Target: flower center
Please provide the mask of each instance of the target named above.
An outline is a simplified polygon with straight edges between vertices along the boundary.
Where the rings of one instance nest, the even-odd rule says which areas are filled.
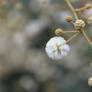
[[[58,54],[61,54],[61,51],[60,46],[63,44],[58,45],[56,42],[56,46],[57,48]]]

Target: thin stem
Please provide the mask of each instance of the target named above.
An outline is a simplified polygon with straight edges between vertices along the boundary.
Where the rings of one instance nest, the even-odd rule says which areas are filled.
[[[81,33],[77,33],[75,34],[69,38],[66,42],[67,43],[68,43],[80,34]]]
[[[91,48],[92,48],[92,43],[88,36],[87,35],[84,31],[85,30],[81,30],[82,33],[84,37],[88,42]]]
[[[73,25],[74,25],[74,22],[73,21],[69,22]]]
[[[75,10],[76,12],[80,12],[86,10],[88,7],[85,6],[81,8]]]
[[[70,31],[63,31],[62,33],[66,34],[71,33],[75,33],[80,31],[77,30],[74,30]]]
[[[87,4],[83,7],[78,9],[75,9],[76,12],[80,12],[85,10],[91,8],[92,6],[91,4]]]
[[[70,8],[71,9],[73,14],[74,14],[76,20],[78,20],[79,19],[77,14],[74,8],[70,2],[69,0],[65,0],[67,4]]]

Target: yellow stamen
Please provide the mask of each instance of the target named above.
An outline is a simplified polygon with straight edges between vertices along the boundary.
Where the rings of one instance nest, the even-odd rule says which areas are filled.
[[[61,53],[61,48],[60,50],[61,43],[60,45],[56,44],[57,50],[60,55]]]

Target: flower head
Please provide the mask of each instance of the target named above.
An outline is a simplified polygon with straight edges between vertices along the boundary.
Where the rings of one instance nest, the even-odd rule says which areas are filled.
[[[51,38],[48,42],[47,41],[46,48],[45,49],[47,54],[49,57],[50,58],[55,60],[59,60],[63,58],[63,57],[67,55],[67,54],[70,50],[69,45],[65,43],[67,42],[64,40],[64,38],[56,36],[56,37]]]
[[[74,24],[74,25],[76,29],[80,29],[85,27],[85,22],[84,21],[80,19],[81,20],[76,20]]]

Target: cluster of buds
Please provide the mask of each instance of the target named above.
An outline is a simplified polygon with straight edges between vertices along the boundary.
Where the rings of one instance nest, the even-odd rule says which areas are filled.
[[[92,5],[91,4],[87,4],[83,7],[79,9],[74,9],[74,8],[70,2],[69,0],[65,0],[68,5],[72,11],[74,15],[75,19],[74,22],[72,16],[68,16],[66,17],[66,21],[72,24],[74,28],[74,30],[68,31],[64,31],[61,29],[60,28],[56,29],[55,33],[57,36],[50,39],[46,45],[46,49],[45,49],[47,53],[48,56],[52,59],[58,60],[63,58],[63,57],[67,55],[67,54],[70,50],[68,43],[74,38],[80,34],[82,34],[83,37],[84,35],[84,37],[88,42],[91,48],[92,48],[92,43],[88,36],[87,35],[84,30],[85,25],[86,27],[85,20],[82,19],[86,19],[88,23],[88,24],[92,23],[92,17],[88,18],[85,18],[85,16],[81,15],[80,12],[85,10],[86,9],[92,8],[91,7]],[[76,33],[67,40],[66,40],[60,36],[64,34],[68,34],[71,33]],[[88,79],[88,82],[89,86],[92,86],[92,77]],[[82,18],[80,19],[79,13],[80,14]]]
[[[47,44],[46,45],[46,49],[45,49],[48,55],[51,59],[57,59],[55,60],[60,59],[62,59],[63,56],[66,56],[69,51],[69,47],[68,44],[69,42],[80,34],[83,34],[81,35],[85,37],[84,38],[88,41],[88,43],[92,49],[92,43],[88,36],[87,35],[84,30],[84,28],[86,25],[85,21],[86,22],[82,17],[80,20],[80,12],[85,10],[91,8],[92,5],[91,4],[87,4],[83,7],[79,9],[74,9],[74,8],[70,2],[69,0],[65,0],[67,4],[72,11],[73,15],[74,15],[75,19],[73,20],[72,16],[68,16],[66,17],[66,21],[72,24],[74,28],[74,30],[63,31],[61,28],[56,29],[55,33],[56,35],[57,36],[49,40]],[[70,33],[74,33],[73,37],[72,35],[68,40],[66,40],[60,36],[64,34],[69,34]],[[89,20],[89,24],[90,23],[92,22],[92,18],[87,19]]]
[[[83,19],[86,21],[87,21],[88,24],[92,24],[92,17],[87,17],[82,14],[82,12],[86,10],[87,9],[91,8],[92,6],[92,4],[87,4],[83,7],[78,9],[75,9],[76,13]]]
[[[84,30],[84,28],[86,25],[85,21],[86,22],[84,19],[81,18],[80,20],[80,14],[78,13],[87,9],[91,8],[92,5],[91,4],[87,4],[83,7],[78,9],[74,9],[70,2],[68,1],[70,0],[65,0],[71,9],[74,15],[75,19],[74,22],[72,16],[68,16],[66,17],[66,21],[72,24],[75,29],[73,30],[68,31],[64,31],[61,29],[60,28],[56,29],[55,34],[58,36],[60,36],[64,34],[75,33],[75,34],[66,41],[68,43],[74,38],[80,34],[82,34],[84,37],[88,42],[91,48],[92,48],[92,43],[88,36],[87,35]],[[87,23],[92,23],[92,17],[86,19],[89,19],[87,21],[89,22]]]
[[[85,22],[84,21],[80,19],[81,20],[76,20],[74,24],[75,29],[79,30],[85,27]]]

